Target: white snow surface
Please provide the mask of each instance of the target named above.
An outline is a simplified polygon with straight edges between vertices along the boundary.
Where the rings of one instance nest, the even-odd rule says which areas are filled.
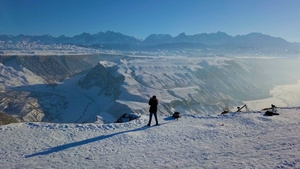
[[[7,87],[9,86],[12,87],[20,86],[25,85],[41,84],[45,83],[43,79],[35,74],[29,70],[25,68],[23,68],[19,66],[14,63],[9,63],[12,65],[8,66],[4,66],[1,62],[0,64],[0,80],[1,84]]]
[[[41,44],[33,42],[24,42],[26,41],[13,43],[14,42],[8,42],[0,41],[0,48],[1,52],[0,54],[6,56],[19,55],[27,55],[25,56],[32,55],[76,55],[91,54],[102,53],[106,53],[106,50],[99,50],[91,48],[81,47],[76,45],[60,44]]]
[[[272,104],[275,104],[276,106],[285,107],[294,107],[299,105],[300,95],[300,82],[299,80],[296,84],[282,85],[277,86],[269,92],[272,97],[260,100],[249,101],[245,101],[246,104],[254,110],[258,110],[264,107],[268,107]]]
[[[145,127],[149,118],[144,115],[139,119],[125,123],[99,124],[95,123],[81,124],[64,124],[35,122],[25,123],[18,123],[0,126],[0,168],[125,168],[300,168],[300,108],[278,109],[279,116],[264,116],[262,112],[251,112],[231,113],[224,115],[203,116],[186,114],[176,122],[170,117],[158,115],[160,126]]]

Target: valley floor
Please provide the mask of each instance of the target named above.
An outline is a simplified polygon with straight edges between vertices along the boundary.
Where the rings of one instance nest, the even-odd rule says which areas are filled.
[[[160,126],[146,127],[148,116],[143,116],[137,120],[126,123],[116,124],[99,124],[95,123],[83,124],[28,123],[18,123],[0,126],[0,168],[300,168],[300,109],[296,108],[278,110],[279,116],[264,116],[262,112],[240,113],[232,113],[225,115],[201,116],[185,115],[176,122],[171,117],[159,116]]]

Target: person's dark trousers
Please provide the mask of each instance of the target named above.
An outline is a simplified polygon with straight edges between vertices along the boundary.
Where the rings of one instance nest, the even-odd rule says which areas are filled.
[[[157,125],[158,125],[157,114],[157,112],[150,112],[150,114],[148,126],[152,125],[151,124],[152,118],[153,113],[155,118],[156,124]]]

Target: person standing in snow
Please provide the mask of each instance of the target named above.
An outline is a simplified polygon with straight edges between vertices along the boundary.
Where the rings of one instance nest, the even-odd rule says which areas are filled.
[[[152,117],[153,113],[156,121],[156,125],[158,125],[157,112],[157,110],[158,100],[157,100],[155,95],[151,98],[150,99],[148,103],[150,105],[150,109],[149,110],[150,114],[149,121],[147,125],[149,126],[151,125]]]

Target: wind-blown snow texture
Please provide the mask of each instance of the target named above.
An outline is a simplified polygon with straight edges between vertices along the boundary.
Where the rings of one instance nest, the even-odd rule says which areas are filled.
[[[185,115],[178,121],[174,121],[169,117],[159,115],[160,126],[146,127],[148,116],[143,116],[137,120],[126,123],[116,124],[73,124],[35,123],[19,123],[0,126],[0,168],[300,168],[300,137],[300,110],[296,108],[290,109],[279,109],[280,116],[268,117],[259,112],[252,112],[232,113],[225,115],[215,116]]]

